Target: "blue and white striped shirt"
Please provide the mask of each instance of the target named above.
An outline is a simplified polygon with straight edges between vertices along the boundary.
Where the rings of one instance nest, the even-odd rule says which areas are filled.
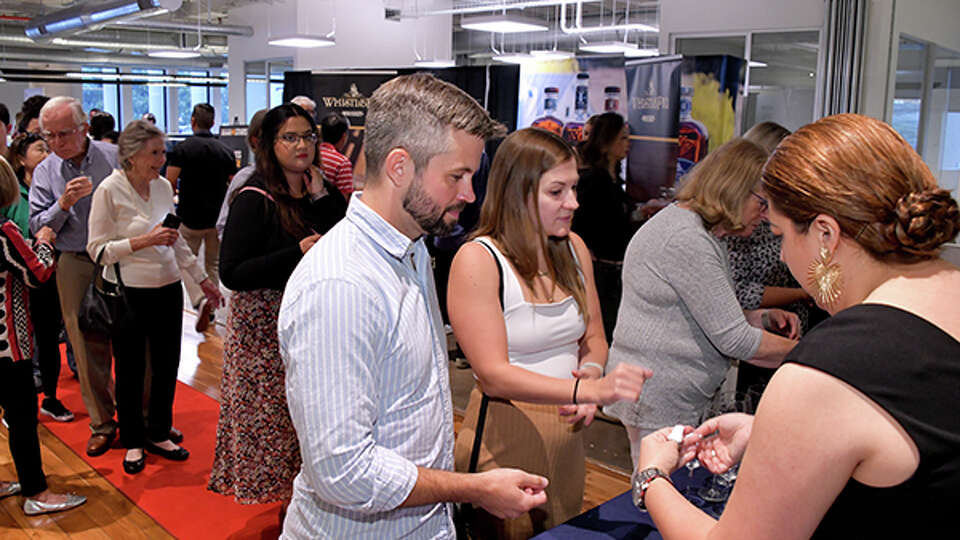
[[[345,219],[338,223],[305,255],[290,278],[284,294],[278,324],[281,351],[286,369],[286,393],[291,415],[300,442],[303,466],[294,483],[294,494],[284,522],[283,538],[454,538],[450,505],[441,503],[411,508],[397,508],[410,494],[418,478],[417,466],[452,471],[454,437],[447,357],[443,327],[428,254],[422,238],[412,242],[356,196],[350,202]]]

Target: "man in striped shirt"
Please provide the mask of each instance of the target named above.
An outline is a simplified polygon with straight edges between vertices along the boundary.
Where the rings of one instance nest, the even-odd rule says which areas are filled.
[[[352,199],[346,217],[309,250],[287,283],[277,329],[286,371],[286,392],[291,415],[299,439],[303,463],[286,516],[282,538],[455,538],[450,502],[469,502],[499,517],[514,517],[545,502],[547,479],[510,468],[471,474],[452,473],[454,440],[446,345],[424,233],[442,235],[452,230],[463,207],[474,199],[470,178],[478,166],[485,139],[503,134],[503,129],[468,94],[427,74],[401,76],[381,86],[369,100],[365,151],[369,169],[364,193]]]
[[[320,123],[321,134],[322,140],[318,146],[321,158],[322,169],[325,177],[337,187],[347,199],[353,191],[353,172],[350,160],[341,153],[346,144],[349,125],[346,119],[340,113],[332,112],[324,117]]]

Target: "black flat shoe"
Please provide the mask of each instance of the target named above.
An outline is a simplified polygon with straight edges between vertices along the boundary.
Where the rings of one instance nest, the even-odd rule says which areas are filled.
[[[144,452],[139,459],[131,461],[124,459],[123,462],[123,468],[126,473],[131,474],[136,474],[142,471],[145,467],[145,459],[146,455]]]
[[[146,449],[149,453],[154,454],[169,460],[176,461],[185,461],[190,455],[189,451],[184,448],[180,447],[174,450],[167,450],[147,440]]]

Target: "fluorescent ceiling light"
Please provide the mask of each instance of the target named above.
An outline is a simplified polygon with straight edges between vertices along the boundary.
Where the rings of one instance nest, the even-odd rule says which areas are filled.
[[[578,47],[582,51],[605,54],[634,54],[640,50],[635,44],[618,41],[610,41],[606,42],[583,43]]]
[[[454,60],[418,60],[413,64],[418,67],[433,68],[441,68],[454,67],[456,64]]]
[[[527,1],[516,1],[509,3],[497,2],[499,3],[488,3],[484,5],[458,7],[434,10],[425,10],[421,12],[414,11],[410,16],[413,17],[452,14],[462,14],[523,9],[534,7],[548,7],[566,4],[575,4],[580,2],[587,3],[596,3],[603,0],[529,0]]]
[[[503,33],[511,33],[544,31],[548,30],[548,26],[544,21],[534,18],[516,15],[506,14],[497,15],[470,17],[463,17],[461,20],[461,27],[465,29],[490,32]]]
[[[316,35],[297,34],[293,35],[283,36],[269,39],[268,43],[273,46],[277,46],[299,48],[314,48],[335,46],[335,42],[332,38]]]
[[[647,48],[636,48],[624,51],[624,56],[629,58],[642,57],[646,57],[659,56],[660,54],[659,50],[655,48],[645,49]]]
[[[527,54],[511,53],[506,53],[492,56],[493,60],[506,63],[520,64],[534,60],[533,56]]]
[[[147,82],[146,85],[148,87],[186,87],[187,85],[183,83],[173,82]]]
[[[534,60],[542,61],[563,60],[569,59],[574,57],[574,53],[569,51],[555,50],[532,50],[530,53]]]
[[[148,52],[148,56],[157,58],[180,59],[196,58],[202,56],[199,51],[180,49],[172,49],[168,50],[160,50]]]
[[[769,65],[768,64],[764,62],[755,61],[751,60],[748,65],[752,68],[765,68]]]

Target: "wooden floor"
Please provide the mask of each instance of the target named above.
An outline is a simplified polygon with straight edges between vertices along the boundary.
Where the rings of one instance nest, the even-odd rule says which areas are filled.
[[[102,477],[41,424],[39,431],[44,467],[50,487],[56,491],[74,491],[88,496],[88,503],[69,512],[32,517],[22,514],[22,497],[8,497],[0,501],[0,538],[79,538],[128,539],[144,538],[159,539],[172,538],[163,528]],[[219,383],[222,370],[223,341],[223,326],[218,326],[201,335],[193,332],[194,315],[187,311],[184,322],[183,342],[179,380],[219,401]],[[629,486],[629,478],[622,473],[587,460],[583,510],[591,508],[625,491]],[[15,478],[15,471],[8,447],[6,429],[0,426],[0,479]],[[458,431],[462,418],[458,412],[453,420]]]

